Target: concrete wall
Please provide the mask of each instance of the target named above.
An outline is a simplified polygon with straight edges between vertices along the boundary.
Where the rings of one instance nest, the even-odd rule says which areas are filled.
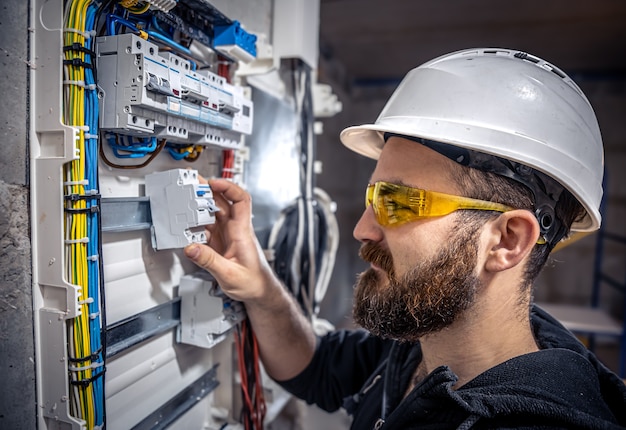
[[[34,353],[32,303],[28,151],[28,79],[30,67],[28,50],[29,28],[28,10],[30,2],[0,0],[0,59],[0,92],[2,99],[0,106],[0,224],[0,380],[2,384],[0,391],[0,429],[34,429],[36,424]]]

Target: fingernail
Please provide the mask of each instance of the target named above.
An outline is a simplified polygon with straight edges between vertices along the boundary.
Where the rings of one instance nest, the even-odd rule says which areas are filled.
[[[191,245],[187,247],[184,250],[186,256],[191,259],[194,259],[199,256],[200,250],[198,245]]]

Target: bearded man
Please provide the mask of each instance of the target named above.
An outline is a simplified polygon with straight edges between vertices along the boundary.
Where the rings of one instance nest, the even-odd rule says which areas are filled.
[[[532,285],[554,247],[572,231],[591,231],[599,227],[604,151],[594,111],[576,84],[559,69],[537,57],[512,50],[472,49],[445,55],[414,69],[405,77],[374,124],[351,127],[341,132],[342,143],[359,153],[378,160],[366,190],[366,207],[353,232],[362,245],[360,255],[371,267],[359,276],[355,290],[353,317],[365,330],[337,331],[318,338],[263,257],[251,226],[251,197],[236,185],[218,180],[209,182],[220,207],[215,225],[208,227],[209,245],[189,245],[185,255],[213,274],[226,294],[244,303],[259,343],[261,357],[268,374],[294,394],[331,412],[343,406],[353,417],[353,429],[463,428],[621,428],[626,426],[626,387],[558,322],[532,303]]]

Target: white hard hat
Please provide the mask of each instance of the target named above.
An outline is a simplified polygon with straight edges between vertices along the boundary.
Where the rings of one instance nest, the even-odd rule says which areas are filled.
[[[414,69],[407,74],[385,106],[375,123],[345,128],[340,137],[344,145],[360,154],[377,160],[385,142],[383,135],[389,133],[435,141],[513,161],[532,168],[552,178],[572,193],[586,210],[585,218],[573,224],[571,231],[592,231],[600,227],[601,217],[599,210],[601,198],[604,157],[601,135],[595,114],[589,102],[577,85],[561,70],[539,58],[522,52],[505,49],[480,48],[460,51],[439,57]]]

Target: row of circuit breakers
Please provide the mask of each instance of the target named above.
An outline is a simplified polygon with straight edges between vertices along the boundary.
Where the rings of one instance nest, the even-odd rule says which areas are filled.
[[[253,112],[252,102],[246,98],[242,87],[231,85],[226,79],[211,72],[202,70],[194,71],[191,62],[169,51],[159,52],[158,46],[133,34],[124,34],[113,36],[100,37],[96,41],[98,84],[101,89],[101,130],[135,136],[164,138],[171,142],[188,144],[211,145],[234,148],[240,147],[240,134],[250,134],[252,130]]]

